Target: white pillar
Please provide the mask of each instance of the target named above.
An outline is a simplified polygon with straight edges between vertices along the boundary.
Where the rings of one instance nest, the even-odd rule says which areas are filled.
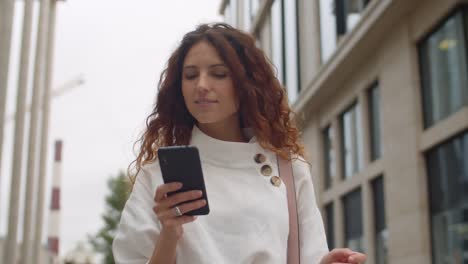
[[[33,0],[25,0],[24,7],[24,11],[23,28],[21,49],[20,68],[17,99],[16,107],[14,139],[13,154],[12,179],[19,181],[21,181],[23,162],[23,154],[24,132],[26,108],[26,103],[28,82],[30,57],[31,34],[33,10]],[[24,223],[23,230],[23,242],[20,255],[22,260],[30,250],[30,237],[31,221]],[[33,191],[33,178],[28,178],[26,184],[26,200],[31,200]],[[25,207],[24,214],[27,220],[30,217],[32,209],[30,205]],[[21,186],[21,183],[17,184]]]
[[[1,175],[2,153],[3,147],[4,127],[5,111],[7,92],[10,56],[11,42],[13,22],[15,0],[0,0],[0,184],[1,182]]]
[[[52,184],[52,189],[51,202],[49,222],[48,235],[48,250],[51,255],[54,264],[58,261],[60,240],[60,203],[61,197],[60,195],[61,191],[62,165],[62,141],[59,140],[55,142],[55,149],[53,169]]]
[[[45,48],[44,43],[47,31],[47,20],[49,3],[48,0],[41,0],[39,23],[36,44],[36,52],[34,69],[33,84],[32,107],[29,140],[29,148],[27,168],[27,179],[33,178],[36,170],[35,166],[36,160],[36,148],[37,126],[39,107],[39,97],[41,89],[43,73],[44,49]],[[20,183],[20,177],[12,178],[12,182],[10,190],[10,202],[8,226],[8,233],[4,257],[4,264],[16,264],[17,236],[19,219],[18,218],[19,205]],[[24,201],[27,203],[32,201]]]
[[[47,155],[49,127],[50,109],[50,95],[52,82],[54,46],[55,40],[56,0],[50,0],[48,7],[49,9],[48,29],[47,56],[45,64],[45,79],[43,85],[44,89],[43,98],[43,105],[42,126],[40,146],[39,174],[38,183],[38,189],[36,203],[36,226],[33,250],[33,260],[40,258],[40,253],[43,230],[44,204],[47,166]]]

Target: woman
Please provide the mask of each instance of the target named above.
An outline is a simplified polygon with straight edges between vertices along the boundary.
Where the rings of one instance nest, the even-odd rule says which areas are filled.
[[[220,22],[213,25],[201,25],[196,30],[185,35],[180,45],[169,59],[167,68],[161,76],[155,108],[147,120],[147,128],[141,139],[141,150],[135,162],[137,173],[132,192],[123,212],[121,220],[113,245],[113,250],[116,263],[126,264],[149,263],[217,263],[269,263],[286,264],[287,244],[289,229],[287,199],[285,186],[278,177],[277,155],[286,158],[293,156],[292,163],[296,189],[300,236],[301,263],[319,264],[344,263],[363,263],[367,256],[347,249],[338,249],[328,252],[322,219],[316,204],[313,186],[308,165],[304,160],[304,149],[299,140],[298,131],[290,118],[291,111],[284,91],[274,74],[273,68],[262,51],[255,46],[255,41],[251,36]],[[199,191],[184,192],[168,197],[167,193],[180,189],[180,183],[164,184],[156,156],[157,148],[172,145],[193,145],[199,148],[211,213],[205,216],[195,217],[183,214],[204,206],[206,202]]]

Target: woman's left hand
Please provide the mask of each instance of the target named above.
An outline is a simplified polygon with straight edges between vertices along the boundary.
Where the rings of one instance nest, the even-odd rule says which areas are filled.
[[[362,264],[366,262],[367,256],[364,254],[357,252],[355,252],[347,248],[336,248],[338,249],[334,249],[324,256],[321,261],[320,264]]]

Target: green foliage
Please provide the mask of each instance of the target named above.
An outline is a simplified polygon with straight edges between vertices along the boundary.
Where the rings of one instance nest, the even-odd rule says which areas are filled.
[[[93,248],[104,255],[103,264],[113,264],[115,263],[112,252],[112,244],[121,216],[122,211],[130,193],[131,185],[127,176],[121,171],[118,176],[109,179],[108,184],[109,192],[105,199],[106,205],[105,213],[101,216],[105,225],[93,236],[89,236],[89,241]]]

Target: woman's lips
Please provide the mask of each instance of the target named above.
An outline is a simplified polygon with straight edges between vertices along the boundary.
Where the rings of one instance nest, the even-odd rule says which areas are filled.
[[[195,100],[195,104],[203,106],[207,105],[211,105],[216,103],[219,101],[214,100],[202,99],[200,100]]]

